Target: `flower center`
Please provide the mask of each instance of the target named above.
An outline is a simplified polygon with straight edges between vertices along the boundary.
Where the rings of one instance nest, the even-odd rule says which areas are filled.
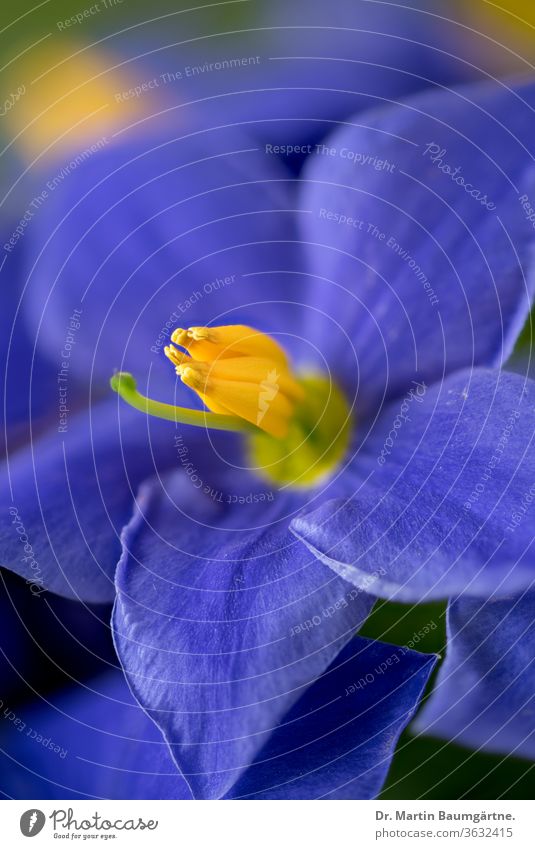
[[[244,431],[251,463],[259,475],[277,484],[306,487],[331,474],[343,458],[349,444],[351,419],[349,406],[343,394],[329,379],[321,375],[296,376],[292,371],[285,351],[273,338],[243,324],[217,327],[193,327],[175,330],[165,353],[183,382],[196,392],[210,412],[201,412],[156,402],[138,394],[131,374],[122,373],[114,376],[110,384],[128,403],[149,414],[184,423],[213,428]]]

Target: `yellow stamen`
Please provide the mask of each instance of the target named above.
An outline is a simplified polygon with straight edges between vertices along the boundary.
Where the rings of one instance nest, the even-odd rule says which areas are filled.
[[[273,339],[247,326],[209,328],[201,327],[176,330],[172,336],[173,344],[166,347],[165,352],[183,383],[195,391],[209,411],[202,411],[172,405],[145,397],[138,392],[134,377],[127,373],[114,374],[110,384],[126,403],[146,414],[183,425],[242,433],[249,452],[251,465],[259,475],[271,483],[298,488],[314,486],[336,470],[347,453],[353,426],[352,411],[344,395],[328,376],[317,374],[300,375],[298,379],[291,373],[285,353]]]
[[[283,438],[287,433],[296,403],[303,398],[304,390],[289,369],[286,354],[274,339],[248,326],[237,325],[208,328],[200,327],[175,330],[171,338],[174,343],[186,349],[187,354],[180,352],[173,346],[165,347],[165,354],[173,364],[182,381],[196,392],[211,411],[224,415],[234,415],[255,425],[273,436]]]

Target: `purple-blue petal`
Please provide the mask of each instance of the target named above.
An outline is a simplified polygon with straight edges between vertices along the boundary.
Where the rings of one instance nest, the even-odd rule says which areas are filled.
[[[400,733],[413,715],[434,663],[434,657],[356,637],[290,712],[251,766],[228,794],[227,798],[373,798],[380,791]],[[95,798],[187,799],[193,797],[187,783],[180,774],[159,731],[134,700],[120,671],[111,671],[75,688],[71,686],[28,705],[4,705],[0,730],[1,794],[14,799]]]
[[[413,378],[430,382],[464,366],[498,366],[509,356],[532,304],[535,280],[532,265],[535,231],[529,217],[535,201],[535,171],[531,125],[535,100],[534,83],[513,86],[493,83],[419,95],[393,107],[377,108],[354,118],[352,125],[338,130],[325,140],[325,149],[310,157],[303,176],[301,236],[308,244],[309,268],[313,283],[308,334],[321,341],[321,351],[334,371],[357,396],[361,414],[375,410],[383,399],[402,394]]]
[[[300,499],[295,496],[272,494],[272,499],[258,501],[254,483],[250,494],[252,503],[228,507],[226,493],[195,491],[185,473],[179,472],[165,482],[145,486],[139,496],[137,511],[124,534],[124,552],[116,577],[118,595],[113,617],[116,648],[130,685],[141,705],[161,729],[196,798],[222,798],[252,762],[275,727],[301,695],[329,665],[371,610],[371,599],[323,567],[288,531],[288,522]],[[232,495],[234,475],[228,477]]]
[[[301,514],[291,523],[294,532],[314,554],[346,579],[374,594],[402,601],[418,601],[464,594],[475,596],[506,596],[530,586],[535,580],[535,551],[531,502],[535,493],[535,383],[512,373],[478,370],[457,373],[434,387],[414,387],[403,400],[388,406],[353,462],[352,485],[346,498],[331,499],[313,511]],[[521,505],[526,505],[520,521],[515,521]]]
[[[74,799],[93,798],[116,799],[164,799],[191,798],[187,785],[177,771],[165,743],[154,725],[133,699],[121,672],[117,670],[90,680],[86,685],[66,688],[38,702],[10,709],[0,724],[1,793],[8,798],[23,799]]]
[[[144,380],[151,367],[168,377],[169,367],[162,350],[175,326],[248,322],[274,332],[283,328],[273,319],[276,311],[271,302],[288,299],[300,286],[299,278],[277,274],[267,277],[260,272],[293,268],[294,201],[289,192],[288,173],[278,161],[258,151],[256,142],[232,129],[192,132],[168,119],[149,129],[137,126],[114,139],[73,167],[69,162],[54,161],[39,179],[54,183],[54,174],[67,172],[32,218],[27,263],[28,286],[22,305],[33,336],[58,370],[65,359],[71,378],[106,382],[114,369],[131,371]],[[72,332],[69,321],[74,314],[78,325]]]
[[[67,413],[65,420],[29,446],[9,455],[0,471],[0,563],[35,585],[65,596],[92,602],[110,602],[115,596],[113,578],[120,551],[119,532],[130,516],[135,493],[140,483],[158,468],[173,467],[178,463],[174,442],[175,424],[146,417],[123,404],[115,395],[108,400],[96,403],[92,408],[75,414]],[[203,432],[196,434],[202,447]]]
[[[417,721],[417,731],[449,739],[466,746],[535,759],[535,594],[527,592],[521,596],[495,601],[459,600],[450,604],[448,612],[448,643],[445,661],[441,667],[433,693]]]
[[[210,98],[205,105],[208,121],[224,113],[227,121],[242,123],[265,143],[288,146],[304,145],[290,154],[279,152],[286,160],[304,161],[307,145],[318,143],[340,122],[383,101],[392,102],[412,92],[428,87],[434,79],[443,80],[449,70],[441,60],[444,54],[434,48],[440,43],[443,29],[438,18],[395,3],[372,4],[363,0],[340,0],[328,6],[319,0],[268,3],[260,10],[254,32],[240,35],[234,43],[225,35],[211,43],[212,59],[224,63],[231,51],[261,55],[240,74],[233,68],[184,81],[194,96]]]
[[[258,758],[231,790],[230,798],[267,799],[374,799],[382,788],[400,733],[412,718],[435,662],[435,657],[356,636],[342,651],[331,666],[292,709],[259,754]]]

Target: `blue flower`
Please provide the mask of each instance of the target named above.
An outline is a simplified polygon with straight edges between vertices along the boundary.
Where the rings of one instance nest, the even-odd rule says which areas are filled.
[[[2,563],[62,595],[94,602],[115,601],[112,623],[116,651],[133,699],[119,674],[111,674],[87,696],[64,694],[38,722],[77,754],[67,769],[43,758],[40,797],[69,793],[197,798],[367,798],[378,794],[399,735],[417,707],[435,658],[354,636],[378,597],[415,602],[449,598],[449,647],[433,694],[418,720],[420,729],[498,751],[533,755],[530,606],[534,573],[530,509],[534,477],[534,382],[502,369],[530,312],[533,296],[533,226],[525,209],[535,185],[530,127],[535,86],[496,84],[423,95],[360,115],[313,149],[300,180],[234,128],[182,136],[166,125],[142,136],[132,129],[109,149],[83,163],[37,219],[22,309],[40,352],[59,368],[81,411],[68,410],[48,434],[8,458],[4,471]],[[272,335],[286,349],[296,373],[305,368],[344,392],[352,423],[349,447],[329,472],[306,488],[293,487],[246,456],[244,436],[189,429],[144,416],[103,393],[111,369],[133,371],[147,396],[191,407],[191,392],[178,381],[172,390],[163,349],[177,324],[201,326],[246,325]],[[9,522],[15,508],[37,557],[30,567]],[[104,718],[107,740],[77,731],[97,713]],[[29,742],[19,736],[6,756],[20,764],[29,758]],[[24,769],[13,769],[12,796],[29,779]]]

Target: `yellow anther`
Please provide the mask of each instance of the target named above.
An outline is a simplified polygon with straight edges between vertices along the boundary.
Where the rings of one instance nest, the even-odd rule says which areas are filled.
[[[185,347],[188,339],[188,332],[184,329],[178,328],[171,334],[171,341],[175,344]]]
[[[205,386],[205,380],[202,374],[194,367],[187,365],[182,365],[177,368],[177,373],[185,384],[196,390],[203,391]]]
[[[246,420],[276,437],[284,437],[287,433],[295,406],[303,397],[304,392],[301,385],[291,373],[285,352],[272,338],[250,327],[237,325],[210,328],[196,327],[175,330],[171,338],[174,343],[186,349],[187,355],[170,346],[166,347],[165,354],[173,363],[183,382],[195,390],[209,409],[223,415],[234,415]]]
[[[188,336],[194,341],[209,341],[215,343],[217,339],[217,334],[212,332],[206,327],[190,327],[187,332]]]
[[[164,352],[167,357],[177,368],[182,365],[185,361],[189,361],[189,356],[178,350],[172,346],[167,346],[164,348]]]

